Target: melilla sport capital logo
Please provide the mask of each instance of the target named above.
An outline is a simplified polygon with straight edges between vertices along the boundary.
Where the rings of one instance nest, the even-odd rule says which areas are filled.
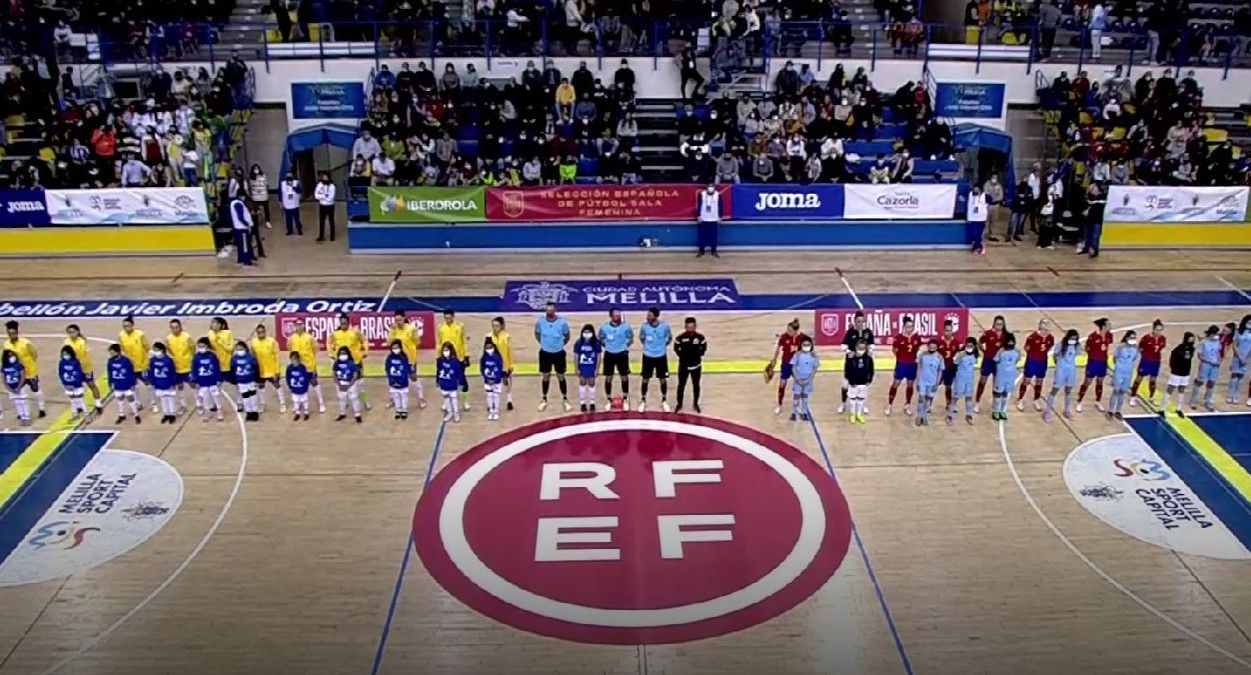
[[[826,584],[848,552],[852,525],[846,501],[834,479],[817,463],[793,446],[749,428],[712,418],[630,413],[599,418],[571,417],[541,422],[513,430],[468,450],[435,476],[418,503],[414,518],[414,546],[427,569],[448,592],[475,610],[515,628],[564,640],[608,644],[653,644],[683,642],[717,636],[759,624],[792,609]]]

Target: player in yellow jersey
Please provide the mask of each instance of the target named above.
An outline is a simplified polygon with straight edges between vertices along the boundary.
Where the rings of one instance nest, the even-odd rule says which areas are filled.
[[[353,361],[357,366],[357,381],[364,378],[364,360],[367,356],[368,346],[361,332],[350,324],[350,316],[346,313],[340,313],[338,317],[338,327],[327,336],[327,351],[332,354],[338,354],[340,348],[347,348]],[[371,410],[372,406],[363,389],[358,387],[359,395],[366,410]]]
[[[24,370],[25,383],[35,396],[38,409],[38,418],[46,418],[45,401],[40,385],[37,364],[37,352],[30,341],[19,334],[19,322],[11,320],[5,323],[7,339],[3,346],[4,350],[12,351],[16,355]]]
[[[416,368],[417,358],[421,337],[415,325],[408,321],[405,312],[398,309],[395,313],[395,320],[390,329],[388,336],[388,344],[399,341],[403,352],[413,367],[410,379],[414,383],[418,398],[418,406],[423,409],[427,406],[424,396],[424,389]]]
[[[166,338],[165,343],[168,353],[175,365],[175,372],[176,388],[178,392],[178,414],[186,413],[187,409],[187,389],[191,384],[192,357],[195,351],[195,340],[189,333],[184,330],[180,320],[175,318],[169,322],[170,331]],[[199,399],[195,397],[197,412],[199,409]]]
[[[103,405],[102,396],[98,386],[95,381],[94,367],[90,357],[90,351],[88,341],[82,334],[80,327],[76,324],[69,324],[66,328],[67,337],[64,344],[69,346],[78,360],[83,371],[85,385],[91,391],[96,411],[99,412],[103,411]]]
[[[230,366],[235,344],[235,340],[226,320],[221,317],[213,317],[210,321],[210,328],[207,336],[210,343],[210,347],[218,361],[223,382],[234,383],[233,373]],[[243,412],[243,407],[236,386],[236,412]]]
[[[323,391],[320,385],[317,373],[317,355],[318,345],[314,336],[307,331],[306,322],[302,319],[295,319],[293,333],[287,338],[289,351],[299,354],[300,362],[309,372],[309,385],[316,393],[319,405],[319,413],[325,414],[326,410]]]
[[[504,376],[503,383],[506,391],[507,399],[506,407],[510,411],[514,409],[511,385],[514,367],[511,346],[511,336],[505,331],[505,320],[503,316],[496,316],[491,323],[492,332],[491,338],[502,359],[504,366]]]
[[[133,316],[127,316],[122,321],[122,329],[119,333],[119,343],[123,355],[130,359],[134,367],[138,381],[145,384],[149,397],[149,402],[154,413],[161,412],[156,399],[155,391],[147,378],[147,373],[151,347],[144,332],[135,327]]]
[[[280,369],[279,347],[277,341],[272,337],[268,336],[266,325],[258,324],[255,331],[256,336],[251,340],[250,344],[253,354],[257,360],[260,380],[258,394],[261,412],[265,411],[264,390],[267,384],[275,390],[281,413],[287,413],[287,407],[284,394],[281,387],[282,373]]]
[[[464,394],[464,410],[470,410],[470,403],[468,394],[469,390],[467,378],[464,374],[470,366],[470,362],[468,347],[468,336],[462,322],[456,320],[455,311],[449,308],[443,311],[443,321],[438,325],[436,333],[436,345],[451,344],[456,354],[463,356],[462,360],[463,366],[461,378],[461,390]]]

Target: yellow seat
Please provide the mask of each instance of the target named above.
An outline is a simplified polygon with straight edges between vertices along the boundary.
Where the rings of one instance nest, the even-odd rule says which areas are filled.
[[[1001,40],[1002,44],[1012,46],[1016,46],[1022,44],[1017,38],[1015,33],[1011,32],[1006,32],[1002,35]]]
[[[1118,141],[1122,140],[1126,137],[1127,133],[1127,129],[1123,127],[1118,127],[1113,128],[1110,136],[1111,140]]]
[[[977,26],[969,26],[965,28],[965,43],[968,45],[978,45],[981,31],[981,28]]]
[[[265,41],[268,43],[281,43],[282,41],[281,33],[276,29],[270,28],[265,31]]]
[[[1223,129],[1209,127],[1202,129],[1206,140],[1210,143],[1221,143],[1228,139],[1228,131]]]
[[[1079,114],[1079,125],[1084,126],[1092,125],[1094,122],[1094,118],[1090,113],[1082,110]]]

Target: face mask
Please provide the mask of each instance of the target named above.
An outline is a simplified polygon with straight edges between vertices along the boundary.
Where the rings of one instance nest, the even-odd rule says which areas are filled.
[[[976,350],[972,347],[966,347],[964,351],[968,354],[973,354]]]
[[[234,351],[234,354],[241,357],[246,355],[247,351],[240,349]]]
[[[208,349],[207,347],[199,346],[196,350],[198,354],[199,353],[204,354],[202,353],[207,353]]]
[[[339,361],[345,362],[349,360],[349,355],[347,354],[341,354],[337,357]]]
[[[71,354],[62,354],[61,358],[63,359],[61,360],[69,360],[73,358]]]
[[[856,351],[857,355],[861,355],[862,356],[866,354],[868,350],[864,349],[857,349]]]
[[[1078,340],[1074,339],[1067,340],[1069,345],[1076,345],[1078,344]]]
[[[154,353],[154,357],[161,358],[165,356],[165,352],[161,351],[157,351],[155,352]]]
[[[1126,341],[1128,345],[1132,346],[1137,345],[1138,341],[1136,338],[1131,338]]]
[[[392,354],[398,355],[402,353],[402,349],[400,348],[393,348],[391,351]]]
[[[581,335],[583,339],[588,340],[592,338],[593,337],[593,333],[589,332],[583,332]]]
[[[805,352],[811,352],[813,348],[811,345],[805,345],[800,349]]]

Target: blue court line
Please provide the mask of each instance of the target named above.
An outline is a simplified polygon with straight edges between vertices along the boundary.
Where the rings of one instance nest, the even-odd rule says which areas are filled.
[[[852,529],[852,535],[859,550],[875,592],[906,674],[913,675],[913,668],[890,610],[883,591],[853,518]],[[811,417],[810,425],[830,475],[837,480],[836,471],[815,419]]]
[[[1222,446],[1228,455],[1249,471],[1251,471],[1251,413],[1228,415],[1194,415],[1189,418],[1215,441]]]
[[[95,455],[109,442],[113,434],[109,432],[69,433],[53,456],[8,504],[0,512],[0,563],[4,562],[46,512],[54,506],[57,499]]]
[[[370,672],[373,675],[377,675],[381,666],[393,619],[396,613],[399,599],[406,573],[415,544],[410,523],[410,532],[390,603]],[[422,485],[423,492],[433,477],[435,467],[447,425],[447,421],[442,421],[439,428],[429,462],[426,475]]]
[[[1251,550],[1251,505],[1177,433],[1170,427],[1167,420],[1153,416],[1137,416],[1124,419],[1129,428],[1151,447],[1203,501],[1213,513],[1244,546]],[[1192,417],[1196,422],[1200,418]]]
[[[41,435],[39,432],[6,432],[0,434],[0,474],[3,474],[8,467],[21,456],[31,443]]]

